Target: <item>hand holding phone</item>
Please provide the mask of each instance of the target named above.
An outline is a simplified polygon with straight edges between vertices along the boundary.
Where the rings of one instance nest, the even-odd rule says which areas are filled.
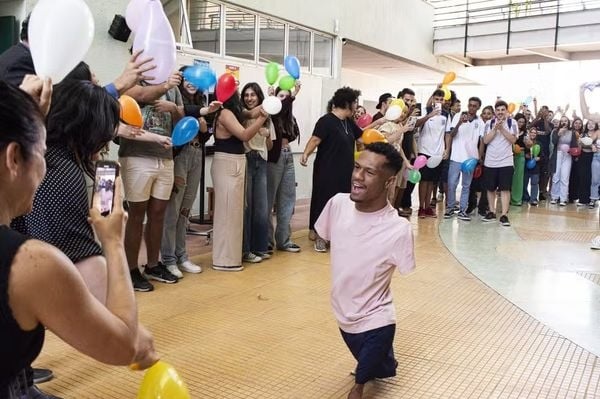
[[[94,191],[92,197],[92,207],[97,209],[102,216],[107,216],[112,212],[115,198],[115,189],[116,179],[119,174],[119,164],[113,161],[98,161],[96,164]]]

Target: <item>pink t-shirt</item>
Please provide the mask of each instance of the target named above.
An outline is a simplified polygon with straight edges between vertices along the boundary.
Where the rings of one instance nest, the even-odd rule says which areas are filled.
[[[403,274],[408,273],[415,268],[413,238],[411,224],[405,219],[400,217],[395,209],[389,204],[378,212],[366,213],[356,210],[354,202],[349,198],[349,194],[340,193],[330,199],[315,224],[315,228],[319,236],[331,242],[331,267],[332,283],[331,300],[334,313],[340,328],[347,333],[358,333],[386,326],[395,323],[395,314],[390,287],[392,276],[395,269]]]

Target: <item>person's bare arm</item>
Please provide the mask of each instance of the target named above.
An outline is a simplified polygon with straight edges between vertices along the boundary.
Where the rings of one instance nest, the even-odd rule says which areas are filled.
[[[157,66],[152,63],[153,58],[145,58],[141,56],[143,50],[137,50],[130,58],[123,72],[115,79],[113,83],[117,91],[121,94],[125,93],[126,91],[140,83],[143,80],[152,82],[150,77],[143,74],[153,69]]]
[[[117,136],[122,137],[133,140],[138,141],[155,143],[166,148],[172,147],[171,137],[161,135],[138,128],[122,123],[120,123],[117,132]]]
[[[143,86],[137,85],[125,91],[125,94],[131,97],[141,104],[150,104],[162,97],[167,91],[174,87],[177,87],[181,82],[181,74],[178,72],[172,74],[164,84]]]
[[[313,134],[309,140],[306,145],[303,153],[301,157],[300,163],[303,167],[308,165],[308,159],[309,157],[319,145],[320,144],[322,140],[318,137],[314,135]]]
[[[222,110],[219,116],[219,122],[228,132],[242,141],[247,141],[256,135],[261,127],[262,127],[268,116],[262,111],[262,107],[255,107],[259,109],[259,116],[249,126],[245,128],[241,125],[232,112],[226,109]]]

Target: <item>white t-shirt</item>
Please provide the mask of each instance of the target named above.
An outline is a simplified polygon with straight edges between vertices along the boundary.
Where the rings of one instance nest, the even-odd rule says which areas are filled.
[[[320,237],[331,241],[331,272],[332,280],[331,301],[334,314],[342,331],[355,334],[386,326],[395,323],[395,313],[390,286],[393,273],[396,269],[403,274],[408,273],[415,268],[413,237],[411,225],[406,219],[400,217],[395,209],[389,204],[379,211],[368,213],[358,211],[347,193],[340,193],[330,199],[315,224],[315,228]]]
[[[268,151],[266,143],[266,137],[262,136],[260,132],[258,132],[248,141],[243,143],[247,153],[253,150],[259,152],[260,155],[266,162],[268,154]],[[269,136],[271,140],[276,140],[276,133],[272,121],[269,121],[268,129],[269,131]],[[248,119],[245,124],[246,127],[251,125],[254,121],[254,119]]]
[[[513,157],[513,152],[512,143],[507,140],[502,133],[498,132],[492,140],[487,146],[484,164],[485,167],[499,168],[500,167],[514,166]],[[504,123],[504,128],[516,137],[518,137],[517,122],[513,119],[511,122],[511,127],[508,126],[508,119]],[[486,123],[484,135],[488,133],[491,128],[495,127],[496,119],[494,118]]]
[[[478,146],[479,140],[483,135],[485,124],[478,116],[470,122],[462,123],[459,127],[457,133],[452,141],[450,160],[461,163],[470,158],[474,158],[479,159],[479,155]],[[457,126],[462,115],[458,112],[454,117],[451,124],[451,130]]]
[[[442,155],[445,149],[445,135],[450,129],[450,118],[446,113],[442,112],[442,114],[433,117],[427,120],[422,127],[420,132],[419,139],[418,152],[429,156]]]

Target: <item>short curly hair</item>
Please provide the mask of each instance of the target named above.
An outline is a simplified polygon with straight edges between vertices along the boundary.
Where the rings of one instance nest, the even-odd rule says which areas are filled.
[[[328,113],[332,111],[333,107],[346,109],[350,109],[353,102],[357,101],[358,97],[362,94],[360,90],[356,90],[346,86],[339,89],[335,92],[333,96],[329,101],[327,108]]]
[[[365,146],[365,150],[381,155],[386,156],[386,162],[383,166],[395,175],[399,172],[402,166],[403,162],[402,158],[399,153],[391,144],[383,142],[376,142]]]

